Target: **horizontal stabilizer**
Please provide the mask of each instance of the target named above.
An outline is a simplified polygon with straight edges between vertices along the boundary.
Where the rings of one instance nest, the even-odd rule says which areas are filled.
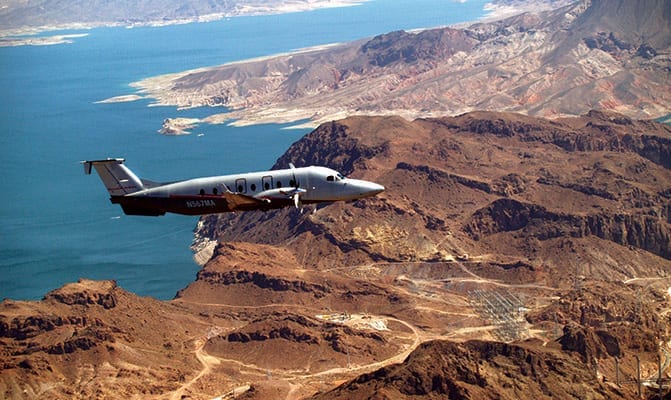
[[[106,158],[108,159],[95,160],[91,160],[81,161],[81,163],[84,167],[84,171],[87,175],[91,174],[92,167],[93,165],[102,164],[121,164],[126,160],[122,158]]]

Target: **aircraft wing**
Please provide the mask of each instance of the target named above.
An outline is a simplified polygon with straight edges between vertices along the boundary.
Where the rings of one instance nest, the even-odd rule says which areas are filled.
[[[253,209],[262,208],[263,206],[267,206],[268,202],[266,201],[249,196],[243,194],[230,192],[231,191],[225,191],[223,194],[229,207],[232,211],[239,209]]]

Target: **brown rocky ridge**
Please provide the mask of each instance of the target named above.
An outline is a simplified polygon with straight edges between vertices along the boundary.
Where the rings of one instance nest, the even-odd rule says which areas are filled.
[[[216,241],[215,250],[194,281],[168,303],[135,296],[108,282],[81,281],[51,292],[40,302],[4,301],[0,306],[0,394],[6,398],[128,398],[244,398],[249,399],[358,398],[633,398],[636,394],[636,359],[640,357],[644,395],[657,394],[658,358],[661,354],[662,377],[668,380],[671,247],[671,127],[607,112],[593,111],[582,116],[551,121],[517,114],[478,112],[450,118],[407,120],[397,117],[355,117],[324,124],[292,146],[275,165],[327,165],[350,176],[382,183],[387,190],[374,198],[307,208],[208,216],[202,219],[197,233],[199,241]],[[617,386],[616,357],[622,385]]]
[[[668,118],[671,108],[671,3],[667,0],[647,0],[635,2],[620,0],[584,0],[550,11],[530,12],[494,22],[477,23],[465,28],[443,28],[412,32],[393,32],[355,42],[246,62],[239,62],[152,78],[135,84],[143,95],[156,99],[158,103],[187,107],[207,105],[228,107],[232,111],[207,117],[202,122],[217,123],[234,120],[236,124],[297,121],[305,119],[322,122],[353,115],[399,115],[408,119],[454,115],[475,110],[510,111],[543,117],[578,116],[594,108],[616,111],[632,118]]]
[[[290,148],[275,166],[280,167],[291,161],[303,165],[327,165],[353,176],[378,182],[388,188],[382,195],[348,204],[335,204],[302,213],[293,210],[204,217],[198,235],[220,241],[219,249],[203,271],[216,270],[249,245],[290,253],[280,257],[297,275],[279,291],[265,292],[264,302],[285,304],[290,291],[300,304],[313,303],[353,315],[363,312],[391,316],[416,328],[418,341],[433,339],[462,341],[475,338],[516,342],[517,361],[501,359],[486,367],[475,363],[466,371],[503,367],[511,361],[530,378],[511,386],[490,371],[480,380],[459,383],[463,376],[446,378],[440,371],[419,375],[413,368],[444,363],[453,371],[455,359],[432,350],[415,355],[436,361],[389,367],[357,379],[342,388],[321,397],[364,398],[385,392],[389,399],[413,395],[441,398],[454,383],[457,397],[474,398],[505,392],[511,397],[568,396],[606,398],[631,396],[635,386],[615,388],[615,357],[619,357],[622,376],[634,377],[636,355],[643,360],[646,378],[653,375],[657,351],[667,352],[670,252],[670,127],[652,122],[632,120],[619,114],[593,111],[581,117],[550,121],[514,114],[480,112],[449,118],[406,121],[400,118],[356,117],[323,125]],[[235,270],[245,268],[247,279],[225,279],[227,290],[217,292],[218,284],[201,279],[186,291],[223,295],[219,303],[232,303],[239,287],[251,298],[270,283],[252,283],[255,269],[236,262]],[[394,293],[386,305],[378,292],[360,291],[353,297],[341,295],[340,302],[325,301],[342,278],[364,281]],[[519,305],[493,317],[485,304],[511,298]],[[425,388],[438,376],[455,381],[433,391]],[[477,361],[480,345],[466,343],[462,349]],[[426,389],[412,391],[405,378]],[[265,274],[283,276],[280,265]],[[299,288],[314,285],[308,293]],[[542,388],[551,379],[553,388]],[[260,260],[275,259],[269,253]]]

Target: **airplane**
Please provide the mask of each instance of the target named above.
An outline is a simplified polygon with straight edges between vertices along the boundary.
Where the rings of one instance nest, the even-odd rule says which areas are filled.
[[[108,158],[100,160],[82,161],[86,175],[90,174],[94,168],[110,194],[111,203],[120,205],[126,215],[159,216],[169,213],[188,215],[201,215],[237,211],[266,210],[292,206],[302,210],[302,204],[311,204],[340,201],[349,201],[374,196],[385,190],[383,186],[372,182],[347,178],[335,170],[319,166],[297,168],[291,163],[289,169],[285,169],[198,178],[166,183],[160,183],[139,178],[124,164],[125,158]]]

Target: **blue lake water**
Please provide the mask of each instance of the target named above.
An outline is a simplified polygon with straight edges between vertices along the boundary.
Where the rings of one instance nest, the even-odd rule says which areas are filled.
[[[85,176],[79,160],[125,156],[128,165],[141,177],[161,181],[266,169],[294,142],[309,131],[305,130],[283,130],[283,125],[265,125],[241,128],[202,125],[195,130],[203,135],[168,137],[156,133],[165,117],[200,117],[216,111],[211,109],[176,110],[170,107],[147,107],[149,101],[95,105],[96,101],[133,92],[128,83],[155,75],[284,52],[315,45],[354,40],[396,30],[438,26],[479,19],[487,0],[452,1],[448,0],[374,0],[358,6],[279,15],[239,17],[213,22],[149,28],[100,28],[84,31],[88,36],[75,39],[73,44],[37,47],[0,48],[0,91],[3,100],[0,109],[0,192],[0,298],[38,299],[50,290],[81,278],[114,279],[124,288],[140,295],[168,299],[194,279],[198,268],[189,249],[197,217],[170,215],[158,218],[125,216],[119,207],[109,203],[107,191],[95,175]]]

